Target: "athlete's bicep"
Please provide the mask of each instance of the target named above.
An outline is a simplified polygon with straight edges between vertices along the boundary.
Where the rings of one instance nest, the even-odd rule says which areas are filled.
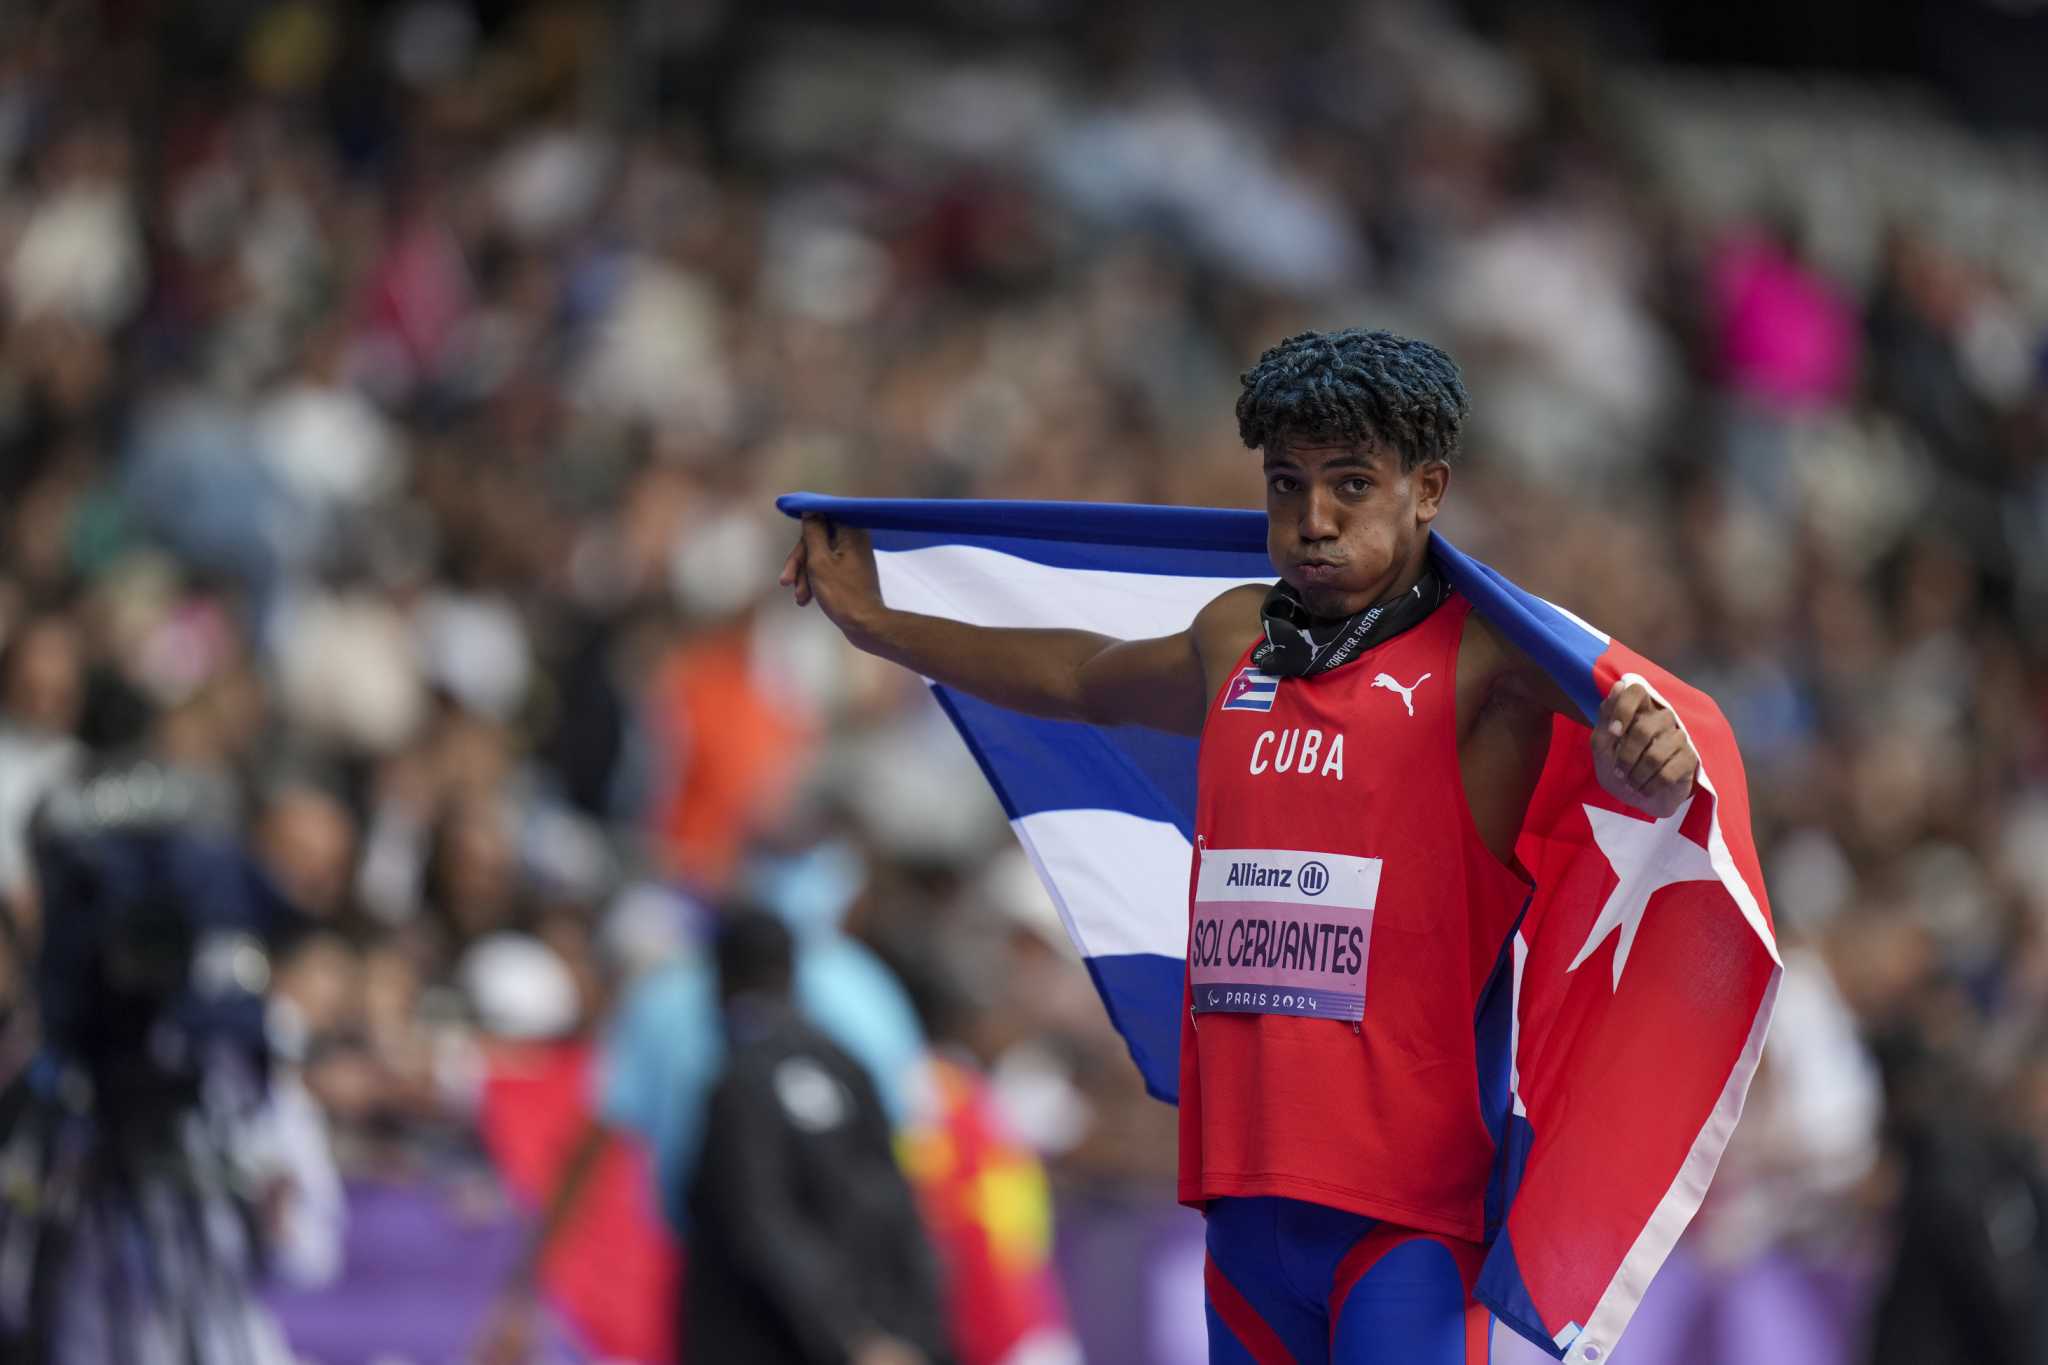
[[[1170,636],[1114,643],[1095,654],[1082,669],[1082,692],[1090,718],[1105,724],[1132,724],[1194,736],[1201,734],[1209,701],[1220,679],[1257,634],[1258,604],[1266,590],[1259,584],[1229,589],[1206,605],[1186,631]]]
[[[1467,804],[1484,845],[1507,867],[1526,877],[1515,857],[1516,843],[1547,755],[1553,722],[1549,700],[1537,698],[1518,672],[1527,659],[1475,612],[1468,617],[1458,659],[1459,753],[1460,771]]]
[[[1460,657],[1461,684],[1473,681],[1475,701],[1496,706],[1504,702],[1535,712],[1562,716],[1585,724],[1586,718],[1575,700],[1553,676],[1476,611],[1469,615],[1464,647]],[[1463,677],[1469,664],[1481,676],[1468,680]],[[1548,734],[1548,723],[1531,721]]]
[[[1515,681],[1518,690],[1534,705],[1550,715],[1560,716],[1584,724],[1587,718],[1577,702],[1551,674],[1526,655],[1517,651],[1518,666]]]
[[[1200,656],[1189,631],[1175,635],[1114,643],[1099,651],[1083,667],[1080,681],[1085,710],[1094,724],[1139,725],[1185,734],[1200,735],[1206,703],[1206,688]]]

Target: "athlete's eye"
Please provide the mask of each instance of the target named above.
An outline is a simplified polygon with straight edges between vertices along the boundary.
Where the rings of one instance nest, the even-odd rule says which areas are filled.
[[[1339,489],[1350,496],[1363,496],[1371,489],[1371,481],[1362,477],[1354,477],[1343,480]]]
[[[1297,491],[1299,486],[1296,480],[1288,476],[1280,475],[1269,476],[1269,490],[1276,494],[1287,494]]]

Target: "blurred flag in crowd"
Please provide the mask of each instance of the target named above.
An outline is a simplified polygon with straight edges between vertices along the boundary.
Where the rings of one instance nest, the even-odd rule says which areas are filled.
[[[598,1358],[654,1364],[675,1359],[675,1323],[680,1263],[675,1245],[660,1220],[653,1177],[645,1151],[623,1134],[608,1142],[569,1222],[551,1244],[540,1273],[547,1292]],[[484,1092],[480,1123],[486,1146],[507,1184],[531,1208],[545,1207],[590,1123],[592,1047],[585,1042],[504,1048],[495,1056]]]
[[[984,1080],[963,1065],[936,1057],[927,1066],[927,1113],[903,1135],[898,1147],[948,1279],[948,1311],[960,1365],[1049,1365],[1081,1359],[1068,1333],[1051,1257],[1051,1201],[1045,1173],[1035,1156],[1005,1133]]]

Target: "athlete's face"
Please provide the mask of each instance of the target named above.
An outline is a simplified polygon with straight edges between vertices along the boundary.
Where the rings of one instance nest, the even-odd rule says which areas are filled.
[[[1393,594],[1409,571],[1419,569],[1429,523],[1436,517],[1449,477],[1449,466],[1437,461],[1404,471],[1399,454],[1380,446],[1289,441],[1267,448],[1265,462],[1269,554],[1284,580],[1298,590],[1310,612],[1323,617],[1345,617]]]

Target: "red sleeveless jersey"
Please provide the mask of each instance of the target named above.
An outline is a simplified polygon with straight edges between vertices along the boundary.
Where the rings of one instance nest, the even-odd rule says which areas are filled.
[[[1495,1142],[1487,1111],[1504,1102],[1507,1039],[1475,1018],[1529,890],[1482,845],[1463,790],[1456,733],[1456,660],[1470,602],[1455,594],[1423,622],[1325,675],[1275,680],[1250,668],[1248,651],[1212,702],[1201,741],[1186,999],[1182,1022],[1179,1196],[1190,1204],[1221,1196],[1285,1196],[1476,1241],[1482,1237]]]

